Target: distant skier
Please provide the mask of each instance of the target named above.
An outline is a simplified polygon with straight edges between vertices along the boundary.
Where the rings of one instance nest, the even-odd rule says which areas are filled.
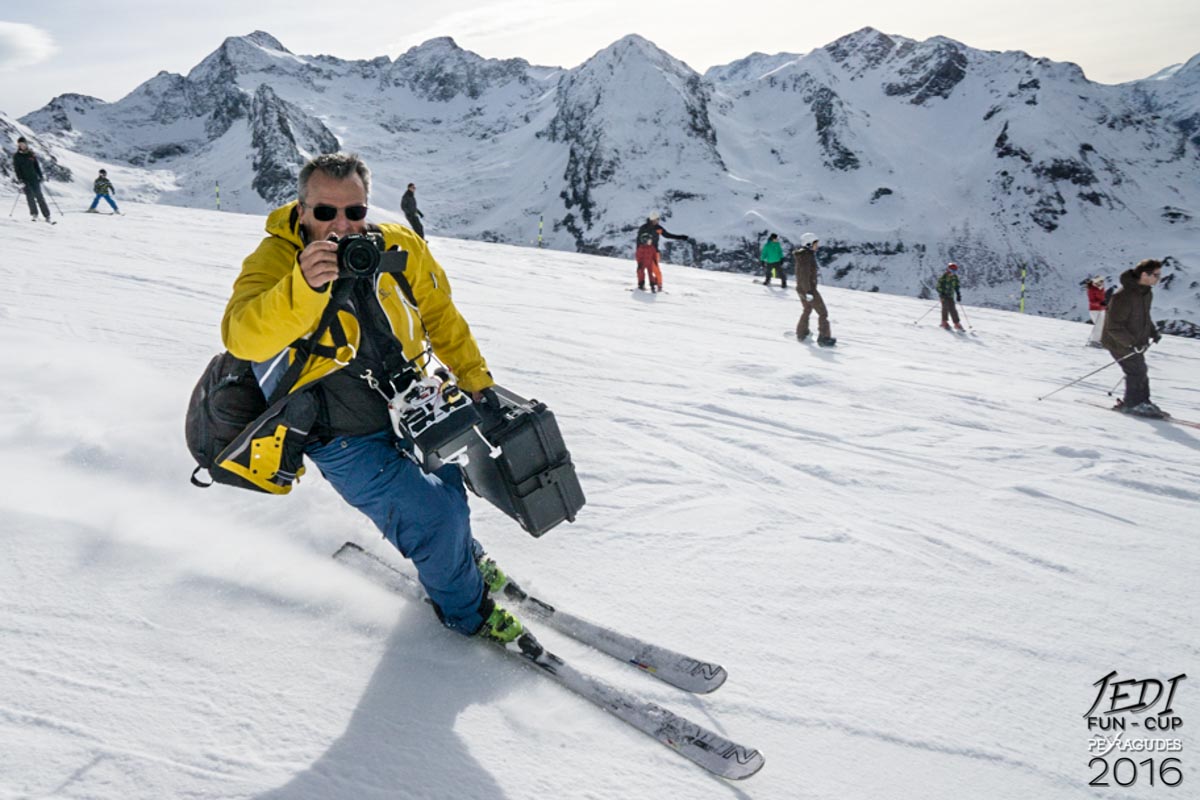
[[[41,183],[46,179],[37,158],[30,148],[25,137],[21,136],[17,140],[17,151],[13,156],[14,171],[26,197],[32,220],[37,221],[39,208],[48,223],[56,224],[50,217],[49,209],[41,188]]]
[[[648,215],[647,219],[639,228],[636,235],[637,289],[645,290],[646,273],[649,273],[651,292],[659,292],[662,288],[662,277],[659,265],[659,254],[658,245],[660,236],[670,239],[688,241],[689,236],[669,233],[661,224],[659,212],[653,211]]]
[[[826,305],[818,290],[818,266],[814,255],[820,243],[815,233],[806,232],[800,238],[801,246],[794,251],[796,287],[803,306],[803,312],[797,324],[796,337],[803,342],[809,335],[809,319],[813,310],[817,311],[819,332],[817,343],[821,346],[835,346],[836,338],[832,338]]]
[[[781,283],[781,288],[786,289],[786,273],[782,267],[783,257],[783,250],[776,233],[771,233],[767,241],[762,248],[760,258],[765,274],[764,285],[769,285],[772,277],[777,274]]]
[[[417,207],[415,196],[415,185],[409,182],[407,189],[402,198],[401,207],[410,227],[423,239],[425,238],[423,226],[421,219],[424,215]]]
[[[1089,306],[1089,311],[1093,327],[1087,343],[1089,346],[1103,348],[1104,346],[1101,341],[1105,320],[1108,301],[1108,296],[1105,290],[1105,280],[1103,276],[1098,275],[1088,281],[1087,290],[1087,295]]]
[[[1162,262],[1148,258],[1120,275],[1121,289],[1112,295],[1103,326],[1102,343],[1119,363],[1125,374],[1125,392],[1123,400],[1118,405],[1118,409],[1134,415],[1158,418],[1166,416],[1150,399],[1150,386],[1144,353],[1151,341],[1157,343],[1162,339],[1151,317],[1152,289],[1161,280]]]
[[[952,318],[956,330],[963,331],[963,327],[960,323],[955,301],[962,302],[958,273],[959,266],[955,263],[950,261],[945,272],[939,279],[937,285],[937,290],[941,303],[941,327],[948,330],[951,328],[949,322]]]
[[[121,214],[112,196],[114,189],[113,185],[109,180],[105,169],[100,169],[99,174],[94,182],[93,189],[95,196],[91,205],[87,210],[87,213],[98,213],[97,206],[100,200],[103,199],[109,204],[115,214]]]

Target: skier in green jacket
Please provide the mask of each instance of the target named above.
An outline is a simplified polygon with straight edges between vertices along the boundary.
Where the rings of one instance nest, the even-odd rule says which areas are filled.
[[[773,275],[778,275],[782,288],[786,289],[786,272],[782,269],[782,265],[784,256],[782,246],[776,233],[771,233],[767,241],[763,246],[761,251],[760,260],[765,273],[764,285],[769,285]]]
[[[960,331],[965,330],[960,323],[955,301],[961,302],[960,282],[957,272],[959,268],[956,263],[950,262],[945,273],[938,279],[937,290],[941,303],[941,327],[950,330],[949,319],[953,320],[955,329]]]

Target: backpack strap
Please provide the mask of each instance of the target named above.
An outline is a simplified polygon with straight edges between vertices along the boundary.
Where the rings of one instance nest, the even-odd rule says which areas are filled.
[[[348,343],[344,330],[337,318],[337,314],[344,306],[353,288],[353,279],[336,280],[331,292],[331,297],[313,334],[294,343],[295,357],[267,400],[269,406],[287,395],[298,379],[309,358],[314,355],[335,358],[339,350],[345,347]],[[318,344],[326,329],[330,330],[335,346],[331,348]]]

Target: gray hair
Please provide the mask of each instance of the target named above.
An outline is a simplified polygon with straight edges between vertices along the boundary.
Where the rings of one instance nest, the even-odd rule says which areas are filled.
[[[306,200],[309,179],[314,172],[319,171],[332,178],[345,179],[356,173],[361,180],[368,199],[370,191],[370,170],[356,153],[337,152],[318,155],[303,165],[298,176],[298,197],[302,205]]]

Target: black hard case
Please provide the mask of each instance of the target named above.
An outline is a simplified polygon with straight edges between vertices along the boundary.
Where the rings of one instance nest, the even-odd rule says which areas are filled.
[[[480,429],[487,441],[502,451],[496,458],[491,458],[488,446],[478,439],[468,450],[469,460],[463,470],[469,487],[515,520],[531,535],[539,537],[563,521],[574,521],[576,513],[586,501],[554,415],[544,404],[536,400],[527,400],[497,385],[494,393],[499,405],[489,402],[479,404],[478,409],[482,418]]]

